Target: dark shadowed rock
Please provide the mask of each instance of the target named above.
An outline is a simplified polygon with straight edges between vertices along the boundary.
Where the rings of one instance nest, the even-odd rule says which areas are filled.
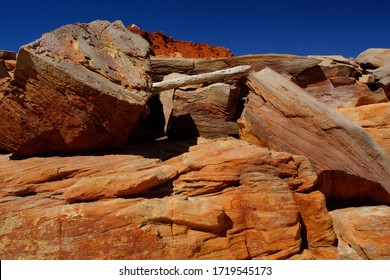
[[[148,97],[149,80],[146,72],[149,68],[148,57],[148,43],[141,37],[128,31],[121,22],[95,21],[89,24],[77,24],[64,26],[44,35],[38,40],[22,47],[19,52],[14,78],[0,97],[0,147],[18,155],[32,155],[54,153],[65,153],[90,150],[96,150],[120,147],[125,143],[129,132],[136,123]]]
[[[4,50],[0,50],[0,60],[16,60],[17,54],[15,52],[11,51]]]
[[[188,41],[176,40],[169,36],[161,32],[156,32],[150,33],[144,30],[142,30],[137,26],[133,24],[133,25],[126,27],[132,32],[140,35],[148,41],[150,45],[150,54],[154,56],[171,57],[201,58],[233,57],[233,55],[230,50],[224,47],[218,46],[212,46],[202,43],[193,43]]]
[[[7,70],[7,69],[3,63],[4,62],[0,60],[0,79],[3,79],[11,76],[9,74]]]
[[[214,138],[238,135],[238,130],[237,123],[233,121],[240,92],[235,86],[221,83],[215,83],[203,88],[192,90],[179,89],[175,90],[172,113],[170,119],[167,132],[169,137],[182,139],[200,136],[207,138]]]

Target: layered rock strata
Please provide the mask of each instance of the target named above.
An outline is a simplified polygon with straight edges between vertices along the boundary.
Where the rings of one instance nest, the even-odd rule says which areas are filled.
[[[150,33],[144,30],[142,30],[137,26],[133,24],[127,28],[134,33],[141,35],[144,39],[148,41],[150,45],[150,54],[154,56],[165,57],[174,57],[197,58],[205,58],[232,57],[233,55],[230,50],[224,47],[218,46],[212,46],[202,43],[194,43],[187,41],[179,40],[175,40],[171,37],[161,32],[156,32]]]
[[[390,202],[390,158],[384,150],[358,125],[351,121],[341,114],[313,97],[296,85],[269,68],[250,74],[248,84],[250,91],[247,104],[240,119],[241,137],[259,145],[267,146],[275,149],[308,156],[320,178],[319,184],[322,191],[329,197],[335,197],[339,199],[346,199],[356,197],[368,197],[375,200],[386,203]],[[365,171],[369,169],[369,174]]]
[[[0,227],[1,248],[0,255],[2,259],[32,258],[37,259],[269,259],[284,259],[295,255],[299,256],[304,248],[314,249],[310,256],[336,257],[335,236],[322,194],[312,189],[317,177],[306,158],[257,147],[241,140],[225,139],[204,142],[190,148],[188,152],[164,161],[132,155],[82,156],[78,157],[30,158],[19,163],[12,161],[6,156],[1,156],[0,160],[7,168],[0,170],[0,177],[3,183],[1,191],[0,218],[3,222]],[[304,202],[311,200],[311,206]]]

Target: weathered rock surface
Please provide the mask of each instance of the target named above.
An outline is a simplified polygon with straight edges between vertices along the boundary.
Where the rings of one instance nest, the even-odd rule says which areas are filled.
[[[64,26],[21,48],[20,54],[0,50],[0,222],[0,259],[389,259],[389,206],[344,208],[350,206],[390,203],[390,126],[388,49],[367,50],[356,61],[339,56],[250,55],[234,58],[228,49],[174,40],[160,32],[150,34],[134,26],[128,28],[141,36],[132,33],[119,22],[96,21],[91,23]],[[160,81],[180,76],[205,73],[234,67],[248,64],[254,72],[250,76],[230,77],[221,83],[208,80],[203,84],[180,86],[168,91],[157,90]],[[58,156],[21,158],[5,154],[3,149],[26,156],[54,153]],[[100,151],[68,156],[58,154],[93,150]],[[229,135],[240,136],[247,141],[225,137]],[[197,145],[194,137],[200,135],[214,140],[199,138]],[[327,204],[333,209],[345,208],[328,212]],[[124,148],[125,140],[134,141]],[[188,139],[174,142],[174,138]],[[101,151],[121,147],[113,151]]]
[[[362,126],[380,146],[382,146],[387,152],[390,156],[390,103],[388,102],[386,103],[374,104],[352,108],[340,108],[339,111],[352,120],[356,122]]]
[[[378,48],[370,48],[360,53],[356,59],[356,61],[360,64],[365,68],[377,68],[385,65],[389,65],[390,63],[390,49]]]
[[[376,81],[375,82],[376,87],[379,88],[384,88],[382,89],[386,92],[387,96],[390,96],[390,64],[383,66],[378,68],[373,71],[372,72],[373,75]]]
[[[364,84],[359,83],[355,83],[355,79],[352,79],[350,84],[341,84],[335,83],[333,79],[328,79],[321,82],[309,85],[303,89],[315,97],[329,106],[334,108],[351,107],[383,102],[387,102],[387,98],[384,91],[372,92],[369,87]]]
[[[201,136],[207,138],[214,138],[238,135],[238,128],[237,124],[234,120],[235,114],[240,92],[235,86],[221,83],[215,83],[206,87],[190,90],[176,89],[174,95],[173,108],[167,132],[169,137],[179,139],[187,139],[193,137]]]
[[[241,65],[250,65],[253,71],[258,71],[266,67],[268,67],[279,73],[289,76],[295,77],[308,68],[314,67],[321,63],[320,59],[312,57],[307,57],[279,54],[261,54],[257,55],[250,55],[224,58],[198,59],[178,58],[156,57],[152,57],[150,66],[152,79],[155,81],[160,81],[165,76],[172,73],[178,73],[191,75],[215,71]]]
[[[328,250],[336,242],[334,230],[329,227],[330,217],[323,202],[324,197],[313,189],[317,177],[306,158],[260,148],[241,140],[225,139],[204,142],[190,148],[187,153],[162,161],[152,156],[157,150],[160,155],[168,152],[166,144],[157,143],[149,150],[144,151],[143,156],[127,154],[71,157],[33,158],[15,161],[4,155],[0,157],[1,165],[7,167],[0,170],[1,189],[0,218],[0,258],[5,259],[220,259],[283,259],[293,257],[301,258],[306,255],[316,258],[321,254],[307,253],[311,248]],[[158,146],[165,147],[165,151],[159,151]],[[174,151],[178,147],[177,143],[172,146]],[[137,147],[138,154],[143,150]],[[304,225],[299,221],[301,215]]]
[[[348,208],[331,211],[334,227],[343,247],[340,248],[341,252],[340,257],[346,259],[367,259],[372,260],[389,259],[390,251],[390,206],[365,206],[367,207]],[[344,245],[346,243],[348,247]]]
[[[121,22],[96,21],[89,24],[77,24],[64,26],[54,31],[44,34],[40,39],[21,48],[18,57],[14,78],[0,97],[0,147],[18,155],[32,155],[54,153],[66,153],[80,151],[115,148],[123,146],[129,133],[136,123],[149,95],[148,90],[150,83],[146,72],[149,68],[148,55],[148,43],[141,37],[128,31]]]
[[[232,57],[233,55],[230,50],[224,47],[218,46],[212,46],[202,43],[194,43],[187,41],[175,40],[171,37],[161,32],[156,32],[150,33],[144,30],[142,30],[137,26],[133,24],[127,28],[134,33],[141,35],[145,39],[149,42],[150,46],[150,54],[154,56],[171,57],[199,58],[213,58]]]
[[[303,88],[309,93],[315,97],[333,108],[350,107],[382,102],[387,102],[387,98],[384,92],[381,90],[374,92],[364,83],[364,78],[358,81],[357,76],[362,74],[363,70],[358,64],[352,60],[341,57],[332,57],[308,56],[322,60],[318,65],[306,69],[299,74],[295,79],[296,83]],[[369,78],[367,76],[367,85]]]
[[[343,199],[358,197],[367,197],[380,202],[390,202],[390,159],[386,152],[359,126],[335,110],[311,96],[301,88],[269,68],[250,74],[248,84],[250,90],[247,103],[239,123],[241,129],[240,134],[242,138],[259,145],[271,147],[272,149],[305,155],[310,159],[316,172],[320,175],[318,183],[323,193],[328,197]]]

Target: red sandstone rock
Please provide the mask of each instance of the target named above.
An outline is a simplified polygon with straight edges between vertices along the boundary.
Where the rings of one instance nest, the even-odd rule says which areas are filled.
[[[0,154],[0,259],[320,259],[389,259],[387,206],[335,210],[329,215],[323,194],[317,190],[317,177],[308,158],[255,146],[241,140],[231,139],[208,140],[200,139],[198,145],[190,147],[191,141],[181,142],[162,141],[136,144],[115,154],[36,158],[18,160]],[[4,136],[1,131],[22,131],[29,122],[43,134],[42,145],[30,144],[37,150],[64,151],[63,142],[47,142],[52,131],[41,131],[53,118],[59,120],[51,126],[65,128],[60,136],[71,141],[71,145],[85,143],[84,149],[94,148],[95,143],[83,140],[83,130],[92,118],[99,129],[92,128],[91,139],[96,140],[96,131],[114,132],[110,124],[122,133],[122,141],[144,108],[143,115],[156,113],[150,101],[157,100],[164,104],[161,117],[164,122],[160,132],[166,132],[168,119],[173,108],[174,115],[187,114],[193,118],[198,133],[209,138],[225,136],[233,131],[223,125],[235,114],[227,88],[231,89],[233,82],[208,86],[197,85],[165,92],[149,100],[148,107],[144,109],[150,84],[146,72],[157,80],[172,72],[197,74],[249,63],[255,71],[269,67],[303,87],[324,102],[334,107],[352,106],[385,101],[383,89],[377,95],[355,79],[363,73],[361,67],[352,60],[339,57],[303,57],[284,55],[257,55],[204,59],[169,58],[153,57],[149,71],[145,44],[137,35],[126,33],[118,23],[111,24],[98,40],[83,38],[84,30],[97,31],[106,22],[93,22],[92,26],[76,25],[76,44],[54,38],[45,49],[31,44],[24,48],[18,61],[16,78],[8,85],[13,76],[16,54],[0,51],[0,118],[0,143],[9,136],[13,142],[25,139],[21,134]],[[276,74],[268,76],[260,91],[251,77],[248,101],[241,121],[243,138],[256,144],[307,155],[320,175],[318,184],[327,196],[337,198],[368,197],[388,203],[388,158],[373,147],[362,131],[339,117],[336,111],[319,105],[293,84]],[[151,54],[159,56],[219,57],[225,50],[198,44],[176,41],[160,33],[149,34],[138,30],[151,44]],[[388,103],[339,109],[363,127],[381,145],[387,150]],[[386,88],[387,70],[385,65],[367,78],[365,83]],[[80,103],[85,96],[75,89],[81,86],[100,94],[99,98],[92,95]],[[48,96],[45,104],[41,103],[38,93],[42,88],[55,94],[56,98]],[[17,126],[6,118],[25,113]],[[274,91],[284,93],[277,102],[269,93]],[[103,145],[98,149],[112,147],[113,139]],[[15,110],[1,114],[12,103]],[[59,102],[64,92],[69,102]],[[135,100],[136,106],[131,108],[125,105]],[[102,97],[102,102],[89,103],[91,98],[97,100]],[[60,50],[61,56],[53,56],[53,51]],[[57,118],[59,114],[69,115],[66,119]],[[37,70],[38,76],[31,75],[31,69]],[[113,96],[112,91],[124,93]],[[79,79],[92,76],[89,81]],[[98,107],[99,115],[93,111]]]
[[[127,27],[132,32],[140,35],[150,43],[150,54],[154,56],[171,57],[199,58],[213,58],[232,57],[233,55],[228,48],[217,46],[219,47],[212,46],[202,43],[194,43],[187,41],[173,40],[172,37],[168,36],[161,32],[157,32],[149,33],[145,31],[134,25],[132,25]]]
[[[333,219],[334,227],[339,238],[344,244],[348,244],[349,248],[349,251],[341,248],[341,257],[346,258],[350,258],[349,256],[357,260],[356,254],[362,259],[376,260],[385,259],[389,259],[390,249],[390,206],[374,206],[372,207],[364,207],[348,208],[335,210],[330,213]]]
[[[380,146],[382,146],[387,152],[390,156],[390,104],[388,101],[387,103],[373,104],[364,106],[360,106],[355,108],[341,108],[338,110],[352,120],[356,122],[362,126]]]
[[[127,139],[129,133],[138,120],[148,98],[149,79],[146,73],[148,69],[148,44],[143,38],[128,31],[121,22],[96,21],[89,24],[68,25],[43,35],[41,39],[22,47],[19,52],[14,78],[0,97],[0,147],[18,155],[33,155],[55,153],[64,153],[122,147]]]
[[[307,57],[279,54],[260,54],[258,55],[249,55],[234,57],[221,58],[199,59],[179,58],[157,57],[151,57],[150,62],[151,76],[154,81],[160,81],[167,75],[174,73],[188,74],[191,75],[220,70],[241,65],[250,65],[252,71],[259,71],[267,67],[268,67],[279,73],[289,77],[296,77],[308,68],[314,67],[321,63],[320,59],[313,57]]]
[[[368,134],[358,125],[354,123],[340,113],[314,98],[295,84],[270,69],[265,69],[261,71],[250,74],[248,85],[250,89],[247,103],[239,123],[241,129],[240,133],[241,137],[253,143],[279,150],[305,155],[312,161],[314,169],[320,176],[318,184],[327,197],[332,197],[344,199],[358,197],[364,197],[387,203],[390,201],[390,159],[386,152],[378,146]]]
[[[328,57],[308,56],[322,60],[318,65],[305,69],[295,77],[297,84],[318,99],[330,106],[334,108],[357,106],[382,102],[388,102],[384,91],[380,91],[373,92],[367,85],[357,81],[356,76],[361,74],[362,70],[357,64],[350,60],[340,57]]]
[[[334,82],[334,80],[328,79],[321,82],[309,85],[304,88],[307,92],[311,94],[315,97],[333,108],[350,107],[365,105],[373,103],[388,102],[385,94],[383,91],[373,92],[364,84],[359,83],[355,83],[355,80],[353,79],[351,84],[338,84]]]
[[[233,139],[224,139],[204,142],[190,148],[189,152],[162,162],[151,155],[155,152],[163,154],[160,148],[167,149],[168,143],[157,143],[148,147],[144,145],[136,147],[135,151],[145,156],[127,154],[92,156],[33,158],[15,161],[4,155],[0,157],[0,165],[7,167],[0,170],[1,191],[0,196],[0,258],[5,259],[214,259],[276,259],[301,258],[309,253],[300,254],[306,243],[324,250],[333,244],[334,234],[328,227],[328,215],[320,193],[312,191],[317,177],[306,158],[293,156],[287,153],[280,153],[257,147],[244,141]],[[295,200],[294,196],[315,198],[308,207]],[[178,149],[178,143],[172,143],[172,150]],[[304,218],[305,230],[300,221],[300,215]],[[305,240],[308,235],[310,242]]]
[[[179,139],[185,139],[200,136],[207,138],[214,138],[238,135],[238,128],[237,124],[234,120],[235,112],[237,106],[240,92],[235,86],[221,83],[215,83],[205,87],[192,90],[188,90],[176,89],[174,95],[173,108],[169,123],[167,132],[169,137]]]

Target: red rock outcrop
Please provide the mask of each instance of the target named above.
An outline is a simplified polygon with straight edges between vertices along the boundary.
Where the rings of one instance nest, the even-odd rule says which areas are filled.
[[[239,123],[241,129],[240,134],[242,138],[259,145],[266,146],[279,150],[305,155],[312,161],[314,169],[320,176],[319,184],[322,191],[329,197],[335,197],[339,199],[346,199],[358,197],[367,197],[381,202],[390,203],[390,158],[384,150],[380,148],[362,128],[332,108],[314,98],[298,86],[270,69],[266,68],[259,72],[252,72],[248,78],[248,85],[250,89],[248,100]],[[369,168],[370,172],[365,172]]]
[[[157,32],[149,33],[146,31],[141,29],[135,25],[132,25],[127,27],[132,32],[140,35],[150,43],[150,54],[154,56],[171,57],[198,58],[215,58],[232,57],[233,55],[230,50],[224,47],[218,46],[212,46],[202,43],[194,43],[187,41],[175,40],[161,32]]]
[[[119,22],[96,21],[91,23],[64,26],[21,48],[15,67],[16,53],[0,51],[0,146],[15,154],[0,154],[0,259],[384,259],[390,257],[388,241],[388,206],[345,208],[360,203],[389,203],[390,160],[384,149],[389,148],[388,66],[382,56],[382,65],[335,56],[251,55],[232,58],[229,50],[178,41],[160,33],[149,34],[133,27],[134,35]],[[238,66],[249,65],[253,71],[249,76],[230,78],[218,83],[208,81],[161,92],[151,83],[179,76],[197,74]],[[29,155],[53,153],[44,157],[21,158],[13,155]],[[84,154],[62,155],[57,154],[78,151]],[[176,122],[184,116],[192,122]],[[327,205],[333,208],[331,216],[327,209]],[[147,39],[151,43],[150,57]],[[107,148],[119,148],[110,153]],[[229,134],[242,139],[228,138]],[[177,142],[172,138],[185,138]],[[190,138],[200,135],[206,138]]]
[[[323,195],[313,189],[317,177],[306,158],[257,147],[244,141],[233,139],[205,141],[190,148],[188,152],[162,162],[145,151],[149,158],[129,154],[93,156],[39,158],[12,160],[7,155],[0,156],[1,165],[7,167],[0,170],[1,190],[0,223],[0,258],[5,259],[21,259],[25,258],[44,259],[285,259],[301,253],[306,244],[317,250],[333,248],[336,240],[335,233],[329,225],[330,217],[324,204],[314,201],[324,201]],[[150,147],[156,152],[167,144],[157,143]],[[142,153],[141,145],[135,151]],[[306,205],[305,200],[310,200],[312,204]],[[174,144],[172,149],[177,149],[178,145]]]
[[[22,47],[19,52],[14,78],[0,97],[0,148],[21,155],[30,155],[73,152],[123,147],[129,133],[135,125],[145,105],[149,95],[150,80],[146,73],[149,68],[148,55],[148,43],[141,37],[128,31],[120,21],[112,23],[104,21],[96,21],[89,24],[77,24],[64,26],[44,35],[38,40]]]

